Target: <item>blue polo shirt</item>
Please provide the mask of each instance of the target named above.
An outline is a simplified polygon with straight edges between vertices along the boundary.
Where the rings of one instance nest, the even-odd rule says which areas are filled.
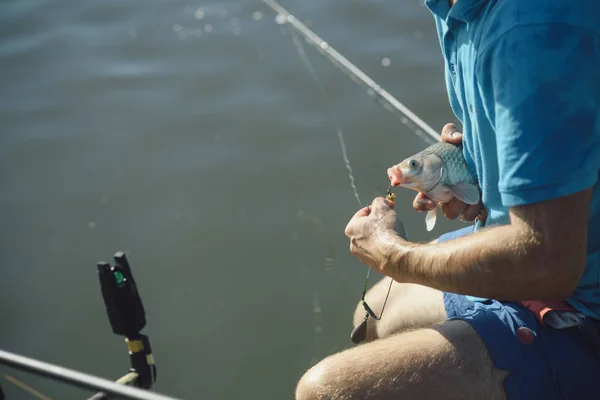
[[[448,0],[426,0],[426,4],[433,14],[445,62],[445,77],[451,107],[462,124],[464,154],[471,172],[477,177],[482,190],[482,200],[488,211],[487,225],[509,223],[509,207],[535,203],[568,195],[593,187],[593,196],[588,229],[588,259],[585,273],[569,302],[583,313],[600,319],[600,186],[598,182],[600,166],[600,0],[459,0],[451,8]]]

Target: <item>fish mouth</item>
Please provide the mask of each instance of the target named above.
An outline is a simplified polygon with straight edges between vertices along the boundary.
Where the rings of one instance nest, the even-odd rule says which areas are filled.
[[[387,169],[387,173],[390,180],[391,186],[397,186],[405,184],[413,183],[413,181],[410,177],[403,174],[402,170],[399,165],[397,165]]]

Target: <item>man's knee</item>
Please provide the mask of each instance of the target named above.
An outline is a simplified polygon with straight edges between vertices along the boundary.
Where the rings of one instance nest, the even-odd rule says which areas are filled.
[[[353,326],[356,326],[364,320],[366,312],[362,304],[362,302],[359,302],[356,307],[355,310],[353,317]]]
[[[366,342],[390,336],[397,333],[418,328],[431,327],[446,320],[446,314],[442,295],[440,291],[416,284],[410,284],[394,283],[389,294],[385,315],[380,321],[370,318],[367,324]],[[374,285],[367,293],[365,298],[370,307],[377,312],[382,310],[388,296],[390,278],[384,278]],[[364,320],[366,312],[361,302],[358,302],[353,317],[353,323],[355,327]]]
[[[333,381],[331,371],[332,368],[330,358],[326,358],[308,370],[299,381],[296,388],[296,400],[321,400],[334,398],[335,384]]]

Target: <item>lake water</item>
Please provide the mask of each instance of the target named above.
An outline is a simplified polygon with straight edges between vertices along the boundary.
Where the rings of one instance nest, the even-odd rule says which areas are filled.
[[[276,14],[257,0],[234,1],[124,0],[86,1],[12,0],[0,4],[0,250],[2,258],[0,285],[0,348],[111,379],[125,374],[130,366],[123,339],[112,334],[102,303],[94,264],[121,249],[127,253],[146,308],[148,324],[144,332],[150,336],[158,369],[157,392],[187,399],[292,399],[296,382],[308,367],[327,355],[351,347],[352,314],[359,299],[366,270],[349,252],[344,227],[359,205],[353,193],[335,127],[340,126],[362,204],[384,194],[388,183],[385,168],[428,145],[306,42],[303,48],[325,90],[323,95],[303,61],[287,26],[276,23]],[[437,130],[455,119],[448,105],[443,78],[443,63],[432,19],[421,0],[383,1],[287,0],[281,4]],[[432,233],[425,230],[424,215],[412,211],[413,192],[398,188],[398,208],[411,240],[427,240],[462,224],[440,221]],[[87,392],[0,366],[0,372],[15,376],[53,399],[86,398]],[[9,400],[34,398],[7,382],[0,380]]]

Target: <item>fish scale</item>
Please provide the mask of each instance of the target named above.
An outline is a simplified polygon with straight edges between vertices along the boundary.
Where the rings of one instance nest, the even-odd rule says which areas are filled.
[[[475,184],[477,183],[475,179],[471,174],[465,161],[462,150],[462,145],[455,145],[444,142],[439,142],[422,151],[422,152],[414,156],[414,157],[432,154],[436,155],[441,159],[444,166],[443,177],[441,183],[448,185],[454,185],[461,182],[466,182]]]

